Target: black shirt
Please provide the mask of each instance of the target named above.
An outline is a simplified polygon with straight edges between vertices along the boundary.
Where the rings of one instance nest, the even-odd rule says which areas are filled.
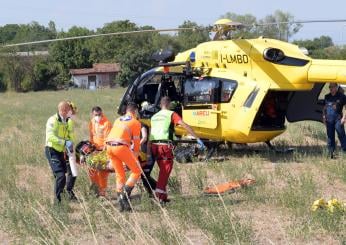
[[[339,92],[337,92],[334,96],[330,93],[326,95],[325,94],[324,104],[325,106],[329,106],[332,104],[334,109],[337,114],[342,115],[342,111],[343,107],[346,103],[346,96],[343,94]]]

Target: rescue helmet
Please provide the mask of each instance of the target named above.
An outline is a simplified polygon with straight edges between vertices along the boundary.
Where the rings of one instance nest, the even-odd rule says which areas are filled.
[[[86,140],[84,141],[82,141],[77,144],[76,149],[76,153],[81,155],[86,156],[90,154],[96,150],[96,148],[90,141]]]

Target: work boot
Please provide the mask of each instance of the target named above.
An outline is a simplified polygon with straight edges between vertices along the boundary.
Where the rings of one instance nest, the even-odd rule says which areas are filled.
[[[131,193],[133,189],[134,188],[126,185],[125,185],[123,189],[123,194],[125,198],[124,199],[124,210],[127,211],[132,211],[132,209],[130,203],[130,199]]]
[[[89,188],[89,194],[92,195],[96,195],[96,197],[99,193],[99,187],[94,183],[92,183]]]
[[[121,192],[117,192],[117,198],[119,205],[119,211],[122,212],[125,210],[124,205],[124,194]]]
[[[134,187],[132,187],[125,185],[123,190],[126,194],[129,200],[130,200],[131,193]]]
[[[330,151],[329,154],[330,159],[335,159],[336,158],[334,152],[332,151]]]
[[[78,202],[78,199],[73,191],[68,191],[68,197],[70,201],[74,202]]]
[[[160,193],[156,192],[156,196],[159,201],[159,202],[161,206],[165,206],[166,204],[170,202],[170,198],[169,200],[166,193]]]
[[[103,190],[100,189],[98,193],[97,197],[106,197],[106,192],[107,191]]]
[[[167,198],[168,199],[160,199],[159,202],[162,207],[166,206],[168,202],[169,203],[171,200]]]
[[[118,192],[119,211],[122,212],[126,211],[130,211],[132,210],[129,202],[127,193],[123,190],[122,192]]]
[[[120,212],[127,211],[132,211],[131,206],[129,202],[131,193],[133,189],[134,188],[126,185],[125,185],[122,191],[117,193],[118,197],[119,205],[120,206],[119,210]]]

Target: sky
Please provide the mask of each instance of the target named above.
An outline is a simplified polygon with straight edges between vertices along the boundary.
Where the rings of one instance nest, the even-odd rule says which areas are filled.
[[[55,22],[58,30],[66,30],[74,25],[86,27],[90,29],[95,29],[111,21],[127,19],[139,25],[150,25],[156,28],[176,28],[186,20],[194,21],[201,25],[209,25],[213,23],[221,16],[227,12],[231,12],[239,14],[252,14],[258,18],[262,18],[273,13],[277,10],[288,12],[294,16],[296,20],[335,19],[346,19],[346,0],[330,0],[326,1],[300,0],[217,0],[210,1],[198,0],[101,0],[94,1],[81,0],[0,0],[0,26],[13,23],[24,24],[36,21],[46,26],[51,19]],[[346,22],[342,23],[304,24],[303,28],[291,39],[308,39],[325,35],[331,36],[335,44],[346,44]]]

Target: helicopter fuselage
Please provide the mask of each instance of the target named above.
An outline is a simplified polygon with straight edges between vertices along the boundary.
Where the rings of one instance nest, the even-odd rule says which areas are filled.
[[[322,105],[318,98],[325,82],[341,82],[346,81],[346,62],[342,61],[314,60],[303,53],[298,46],[277,40],[260,38],[248,40],[243,39],[205,42],[195,48],[178,54],[173,62],[155,68],[140,76],[129,88],[122,101],[135,100],[140,106],[143,102],[150,107],[141,109],[141,119],[148,124],[151,116],[158,111],[159,99],[163,96],[169,96],[175,102],[176,106],[173,110],[180,114],[185,122],[191,126],[199,137],[217,141],[226,141],[238,143],[249,143],[269,141],[284,132],[286,120],[292,122],[304,120],[322,121]],[[178,125],[175,129],[176,134],[181,136],[187,133]],[[187,61],[186,65],[174,65]]]

